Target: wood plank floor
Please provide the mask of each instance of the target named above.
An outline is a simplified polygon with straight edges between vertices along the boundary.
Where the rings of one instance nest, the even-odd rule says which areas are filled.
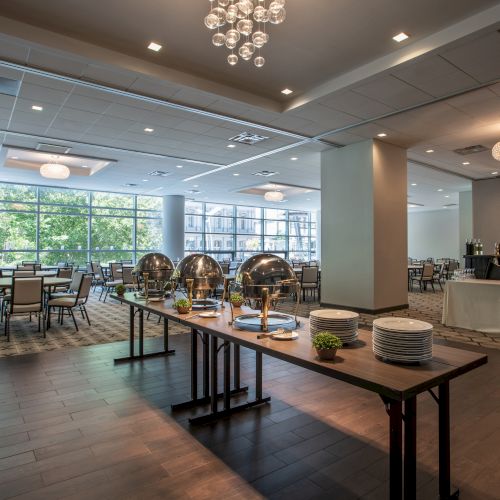
[[[189,392],[189,336],[180,335],[172,338],[176,356],[114,366],[112,358],[126,352],[127,343],[118,343],[22,356],[0,360],[0,498],[45,499],[81,499],[272,498],[387,499],[388,456],[387,451],[387,417],[380,401],[375,395],[289,364],[265,357],[263,389],[273,397],[272,404],[239,414],[213,425],[191,428],[187,421],[191,411],[171,413],[169,404],[186,399]],[[460,486],[462,499],[494,500],[500,490],[499,452],[500,448],[500,352],[492,349],[488,365],[452,382],[453,479]],[[419,433],[419,499],[437,498],[436,468],[437,464],[437,407],[428,395],[419,397],[418,429]],[[253,385],[254,354],[243,349],[242,356],[243,380]],[[154,350],[158,340],[150,340],[149,347]]]

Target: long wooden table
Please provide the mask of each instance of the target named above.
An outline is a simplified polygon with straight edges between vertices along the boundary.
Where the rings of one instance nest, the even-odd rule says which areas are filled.
[[[458,498],[458,491],[451,494],[450,471],[450,422],[449,381],[486,363],[487,355],[439,345],[433,347],[433,360],[418,366],[408,366],[384,363],[376,358],[372,351],[371,332],[360,330],[358,343],[352,347],[342,349],[334,362],[319,361],[309,339],[309,321],[303,317],[298,328],[299,339],[288,342],[274,341],[268,338],[258,338],[258,333],[239,330],[228,324],[231,318],[229,308],[222,310],[219,319],[205,319],[193,314],[180,315],[172,309],[170,302],[146,302],[135,297],[133,293],[128,293],[123,297],[112,296],[130,306],[130,355],[127,359],[144,359],[143,346],[143,312],[151,312],[165,319],[165,349],[162,354],[172,354],[168,349],[168,321],[172,320],[190,327],[192,332],[191,374],[192,378],[192,399],[179,407],[210,402],[211,412],[203,417],[192,420],[196,423],[203,423],[270,400],[262,395],[262,355],[266,354],[378,394],[384,403],[389,416],[390,438],[390,500],[404,498],[413,500],[416,496],[417,435],[416,430],[417,406],[417,395],[429,391],[438,405],[439,449],[439,499]],[[239,381],[239,351],[235,351],[234,370],[234,389],[230,387],[230,344],[248,348],[256,352],[256,377],[255,400],[233,407],[230,402],[231,394],[242,392]],[[203,398],[197,398],[196,338],[202,334],[203,343]],[[224,353],[224,390],[221,396],[217,390],[217,360],[220,347]],[[134,321],[136,308],[140,316],[140,356],[134,356]],[[224,403],[223,410],[219,409],[218,401],[222,395]],[[207,351],[210,337],[210,357]],[[439,393],[432,391],[437,387]],[[217,345],[220,338],[222,345]]]

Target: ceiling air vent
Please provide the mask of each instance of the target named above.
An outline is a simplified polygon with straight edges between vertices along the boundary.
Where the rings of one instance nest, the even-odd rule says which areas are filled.
[[[190,194],[199,194],[202,192],[199,190],[193,189],[191,190],[187,190],[186,192]]]
[[[252,175],[258,176],[269,177],[279,174],[279,172],[275,172],[266,170],[265,170],[258,172],[254,172]]]
[[[131,183],[127,183],[122,186],[127,187],[137,187],[138,185],[139,184]]]
[[[422,207],[425,205],[420,203],[409,202],[408,205],[409,208],[413,208]]]
[[[170,173],[168,172],[157,170],[153,171],[148,173],[149,176],[166,177],[170,175]]]
[[[460,155],[464,156],[472,154],[479,153],[486,151],[489,149],[482,145],[473,145],[475,146],[471,146],[454,150],[454,152]]]
[[[0,77],[0,94],[8,95],[13,96],[17,96],[19,91],[21,81],[9,79],[8,78]]]
[[[446,209],[447,208],[453,207],[458,205],[455,203],[452,203],[443,205]]]
[[[49,153],[58,154],[66,154],[70,152],[71,151],[71,147],[57,145],[42,143],[38,143],[36,147],[36,150]]]
[[[267,139],[269,139],[269,137],[258,135],[247,132],[243,132],[229,139],[229,141],[250,145],[254,145]]]

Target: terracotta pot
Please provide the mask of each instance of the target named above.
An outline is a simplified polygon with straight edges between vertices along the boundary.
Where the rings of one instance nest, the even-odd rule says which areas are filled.
[[[316,349],[318,356],[319,360],[334,360],[335,356],[336,356],[337,348],[334,348],[330,349]]]
[[[233,307],[238,308],[240,308],[243,304],[245,302],[241,301],[243,302],[232,302]]]
[[[177,312],[180,314],[185,314],[189,313],[189,307],[177,307]]]

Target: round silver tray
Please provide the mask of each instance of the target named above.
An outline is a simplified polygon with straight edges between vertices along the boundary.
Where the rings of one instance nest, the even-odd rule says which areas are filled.
[[[204,310],[217,309],[218,305],[218,302],[208,299],[194,299],[192,302],[192,310]]]
[[[294,317],[290,315],[273,312],[268,314],[268,331],[273,331],[279,328],[290,329],[292,330],[298,327]],[[234,321],[234,326],[242,330],[255,331],[261,331],[261,318],[259,313],[252,314],[246,314],[236,317]]]

